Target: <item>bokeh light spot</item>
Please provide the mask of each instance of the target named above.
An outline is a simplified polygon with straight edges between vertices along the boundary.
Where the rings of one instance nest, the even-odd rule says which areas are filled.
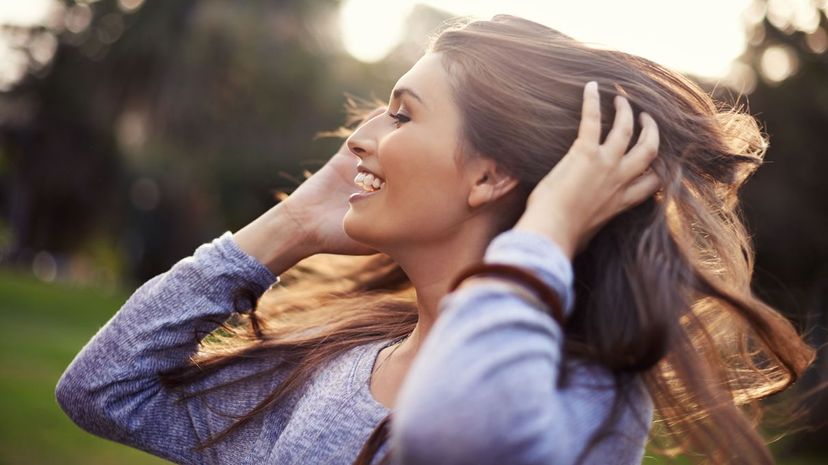
[[[816,54],[821,54],[828,50],[828,33],[823,29],[817,29],[817,30],[805,36],[805,41],[806,45],[810,51]]]
[[[760,62],[760,67],[762,75],[768,83],[773,84],[779,83],[794,74],[798,68],[798,60],[795,53],[787,46],[781,45],[775,45],[767,48],[763,53]]]
[[[136,10],[141,7],[145,0],[118,0],[118,5],[120,9],[126,13],[130,13]]]
[[[83,4],[77,4],[68,9],[65,15],[64,22],[67,30],[74,33],[78,33],[82,32],[88,28],[92,19],[92,12],[90,6]]]
[[[57,276],[57,263],[54,257],[49,253],[45,251],[40,251],[35,256],[32,263],[32,270],[34,275],[39,279],[46,282],[53,282]]]

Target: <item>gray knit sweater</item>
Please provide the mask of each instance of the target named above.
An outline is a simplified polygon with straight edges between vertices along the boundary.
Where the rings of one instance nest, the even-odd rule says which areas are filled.
[[[229,230],[138,288],[117,312],[80,351],[60,379],[55,392],[59,405],[75,423],[90,433],[140,449],[181,464],[351,464],[373,429],[390,411],[372,397],[369,387],[371,372],[379,351],[395,341],[389,339],[356,347],[323,366],[307,385],[215,446],[200,452],[191,449],[199,441],[220,431],[234,419],[226,414],[244,414],[284,379],[279,358],[242,360],[207,377],[187,389],[211,387],[272,365],[278,369],[272,374],[184,401],[159,383],[157,373],[185,364],[197,348],[193,334],[205,335],[234,312],[233,291],[244,286],[262,290],[279,281],[265,266],[239,248]],[[397,397],[389,439],[378,452],[374,464],[392,447],[396,464],[571,464],[607,415],[615,394],[607,369],[566,361],[572,370],[567,387],[557,388],[562,350],[562,329],[553,319],[504,286],[464,286],[440,300],[440,316],[422,346]],[[484,261],[516,264],[531,269],[562,296],[567,317],[573,310],[572,265],[554,242],[530,231],[509,230],[496,237],[486,249]],[[600,465],[639,465],[653,415],[653,403],[640,378],[635,377],[629,404],[624,404],[619,420],[613,424],[614,434],[604,437],[582,463]]]

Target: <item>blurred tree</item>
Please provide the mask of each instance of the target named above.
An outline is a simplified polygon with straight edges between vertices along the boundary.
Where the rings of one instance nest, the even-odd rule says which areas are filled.
[[[0,145],[7,160],[4,179],[3,200],[4,215],[9,219],[14,240],[9,254],[11,260],[26,260],[38,249],[62,252],[72,251],[99,228],[112,235],[123,210],[122,188],[129,177],[118,154],[117,141],[112,122],[118,119],[125,101],[133,101],[151,93],[174,57],[176,46],[186,30],[186,18],[194,5],[192,1],[152,3],[132,15],[124,14],[115,2],[68,3],[60,11],[60,21],[52,28],[39,26],[27,31],[19,28],[13,33],[28,37],[23,43],[32,58],[28,76],[2,96],[3,106],[15,108],[15,117],[2,120]],[[37,45],[44,36],[58,39],[53,61],[43,64],[35,60]]]
[[[360,63],[343,51],[338,34],[338,3],[333,0],[228,3],[221,1],[146,2],[104,0],[63,4],[53,25],[6,29],[28,39],[15,41],[33,57],[40,34],[57,42],[54,58],[40,67],[34,58],[26,77],[0,96],[0,152],[4,160],[0,174],[0,210],[11,226],[14,243],[6,259],[28,265],[36,250],[70,253],[95,236],[111,238],[126,257],[127,278],[139,283],[163,270],[202,242],[226,229],[238,229],[275,202],[275,191],[292,189],[301,182],[303,169],[317,170],[337,148],[339,140],[313,140],[316,132],[337,127],[343,120],[344,92],[365,96],[388,89],[409,64],[400,60],[377,64]]]

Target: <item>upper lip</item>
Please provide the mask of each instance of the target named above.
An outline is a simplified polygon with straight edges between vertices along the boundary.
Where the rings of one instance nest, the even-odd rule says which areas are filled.
[[[379,175],[375,172],[371,170],[360,164],[357,167],[358,172],[362,172],[369,173],[373,174],[374,176],[384,180],[384,176]]]

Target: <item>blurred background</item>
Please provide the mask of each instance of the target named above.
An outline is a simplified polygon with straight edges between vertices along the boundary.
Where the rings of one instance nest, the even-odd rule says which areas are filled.
[[[163,461],[85,433],[63,415],[53,397],[58,377],[83,345],[139,285],[227,230],[236,231],[278,202],[277,192],[290,191],[334,154],[341,141],[313,136],[343,123],[345,94],[386,100],[394,83],[419,57],[429,35],[448,17],[467,14],[485,18],[500,12],[524,16],[584,40],[640,54],[685,73],[724,102],[744,104],[761,121],[771,141],[766,163],[743,189],[744,212],[757,249],[754,291],[804,329],[812,346],[824,346],[828,333],[828,136],[828,0],[564,1],[468,1],[284,0],[280,1],[6,0],[0,3],[0,312],[6,327],[0,342],[0,464],[149,464]],[[787,433],[767,428],[775,457],[783,464],[828,464],[828,396],[811,397],[798,429]],[[782,399],[827,379],[824,349],[813,367]],[[647,454],[643,463],[661,463]]]

